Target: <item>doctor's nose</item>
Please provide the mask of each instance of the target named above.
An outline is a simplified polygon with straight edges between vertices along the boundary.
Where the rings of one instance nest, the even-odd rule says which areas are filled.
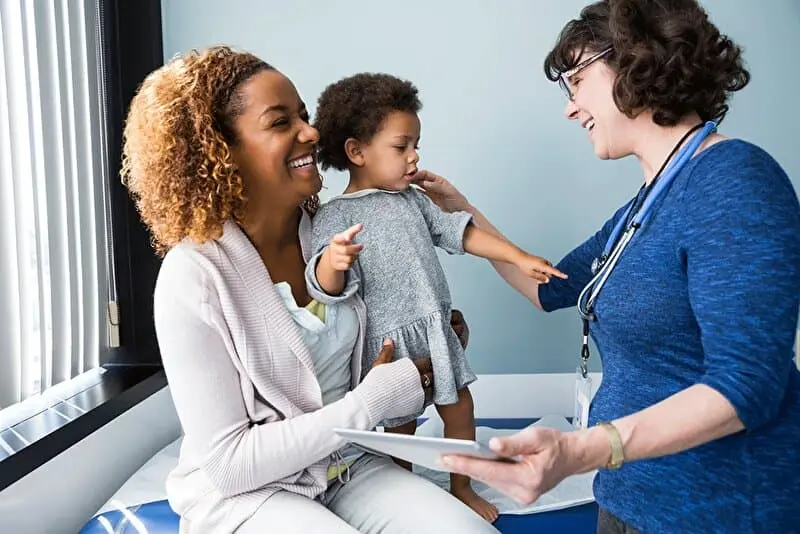
[[[569,120],[574,120],[578,118],[578,109],[573,100],[568,99],[565,107],[564,112],[565,117]]]

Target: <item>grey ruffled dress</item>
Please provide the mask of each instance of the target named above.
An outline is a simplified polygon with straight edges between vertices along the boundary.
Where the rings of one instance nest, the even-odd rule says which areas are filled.
[[[438,208],[425,194],[414,188],[401,192],[372,189],[335,197],[322,206],[313,219],[312,247],[315,256],[325,249],[334,235],[358,223],[362,223],[365,229],[355,237],[355,242],[366,244],[358,259],[348,274],[348,284],[356,282],[367,309],[366,343],[362,365],[363,373],[367,373],[380,352],[384,338],[391,338],[395,344],[395,357],[431,357],[434,374],[434,403],[440,405],[454,404],[457,400],[457,391],[477,380],[467,361],[464,351],[450,324],[451,312],[451,296],[443,269],[437,256],[436,246],[451,254],[464,254],[463,241],[464,232],[472,217],[466,212],[447,213]],[[320,290],[315,274],[316,261],[311,260],[306,271],[307,283]],[[404,424],[417,418],[422,412],[382,423],[389,428]]]

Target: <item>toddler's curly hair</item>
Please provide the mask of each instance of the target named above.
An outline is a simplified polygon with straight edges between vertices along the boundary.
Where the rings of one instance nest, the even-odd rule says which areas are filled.
[[[391,112],[398,111],[416,114],[421,110],[422,104],[418,97],[418,89],[410,82],[388,74],[380,73],[360,73],[340,80],[326,87],[319,99],[313,126],[319,131],[318,160],[323,170],[333,167],[338,170],[346,170],[349,161],[344,148],[345,142],[349,137],[368,143],[379,130],[383,122]]]

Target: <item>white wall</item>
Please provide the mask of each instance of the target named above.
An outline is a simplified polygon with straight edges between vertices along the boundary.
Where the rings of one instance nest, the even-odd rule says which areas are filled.
[[[159,450],[180,436],[180,427],[168,388],[164,388],[11,486],[0,492],[0,534],[62,534],[77,532],[127,479]]]
[[[338,78],[361,71],[383,71],[411,79],[418,85],[423,100],[421,153],[422,165],[450,177],[495,224],[521,246],[555,261],[596,230],[615,209],[635,193],[642,176],[634,161],[602,162],[595,159],[584,132],[561,116],[565,102],[557,87],[543,76],[542,61],[564,23],[577,15],[585,0],[406,0],[399,2],[305,0],[296,2],[270,0],[162,0],[165,56],[215,44],[228,44],[254,52],[290,76],[313,113],[321,89]],[[753,77],[751,85],[736,96],[721,133],[754,141],[772,153],[800,188],[800,152],[795,131],[800,120],[796,94],[800,85],[797,37],[800,33],[800,3],[796,0],[702,0],[714,22],[742,46]],[[477,374],[574,372],[580,341],[579,323],[574,309],[543,316],[498,278],[486,263],[475,258],[449,257],[443,259],[456,305],[463,309],[471,327],[470,359]],[[345,184],[340,174],[328,172],[324,196],[340,192]],[[598,358],[593,358],[592,370],[599,370]]]

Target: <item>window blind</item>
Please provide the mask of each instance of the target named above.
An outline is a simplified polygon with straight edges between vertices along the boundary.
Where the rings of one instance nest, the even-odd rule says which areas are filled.
[[[0,5],[0,409],[15,404],[98,366],[101,352],[113,336],[109,327],[111,264],[108,260],[108,204],[102,74],[102,59],[97,22],[97,0],[1,0]]]

